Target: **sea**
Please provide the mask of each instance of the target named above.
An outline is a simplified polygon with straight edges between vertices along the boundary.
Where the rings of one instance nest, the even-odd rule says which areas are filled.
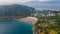
[[[33,33],[32,29],[33,25],[27,22],[26,22],[19,20],[0,20],[0,34],[33,34]]]

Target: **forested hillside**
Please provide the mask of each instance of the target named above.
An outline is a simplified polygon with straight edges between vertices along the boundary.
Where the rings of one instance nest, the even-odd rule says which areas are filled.
[[[12,5],[0,5],[0,17],[9,16],[21,16],[26,17],[24,16],[29,16],[36,10],[34,8],[22,5],[14,4]]]

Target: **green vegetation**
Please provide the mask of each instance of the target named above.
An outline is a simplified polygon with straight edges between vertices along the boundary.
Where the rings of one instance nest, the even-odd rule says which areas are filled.
[[[22,5],[14,4],[12,5],[4,5],[0,6],[0,17],[4,17],[9,16],[7,17],[14,16],[12,17],[18,16],[27,17],[25,16],[29,16],[36,10],[34,8]]]
[[[44,17],[43,18],[40,17],[40,18],[39,17],[35,25],[35,28],[37,28],[37,30],[41,33],[38,33],[38,34],[60,34],[60,16],[57,15],[56,16]],[[41,32],[41,31],[43,31]],[[43,32],[43,33],[42,32]]]

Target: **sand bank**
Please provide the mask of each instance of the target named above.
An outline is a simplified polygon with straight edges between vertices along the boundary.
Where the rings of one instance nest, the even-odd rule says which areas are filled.
[[[33,17],[27,17],[23,18],[18,19],[24,21],[34,24],[35,24],[35,23],[37,20],[37,18]]]

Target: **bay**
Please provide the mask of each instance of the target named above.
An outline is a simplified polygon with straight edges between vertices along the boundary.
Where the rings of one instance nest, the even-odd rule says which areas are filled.
[[[5,21],[3,20],[1,21],[0,22],[0,34],[32,34],[33,33],[32,29],[33,25],[28,23],[28,22],[21,21],[15,20],[9,20]]]

